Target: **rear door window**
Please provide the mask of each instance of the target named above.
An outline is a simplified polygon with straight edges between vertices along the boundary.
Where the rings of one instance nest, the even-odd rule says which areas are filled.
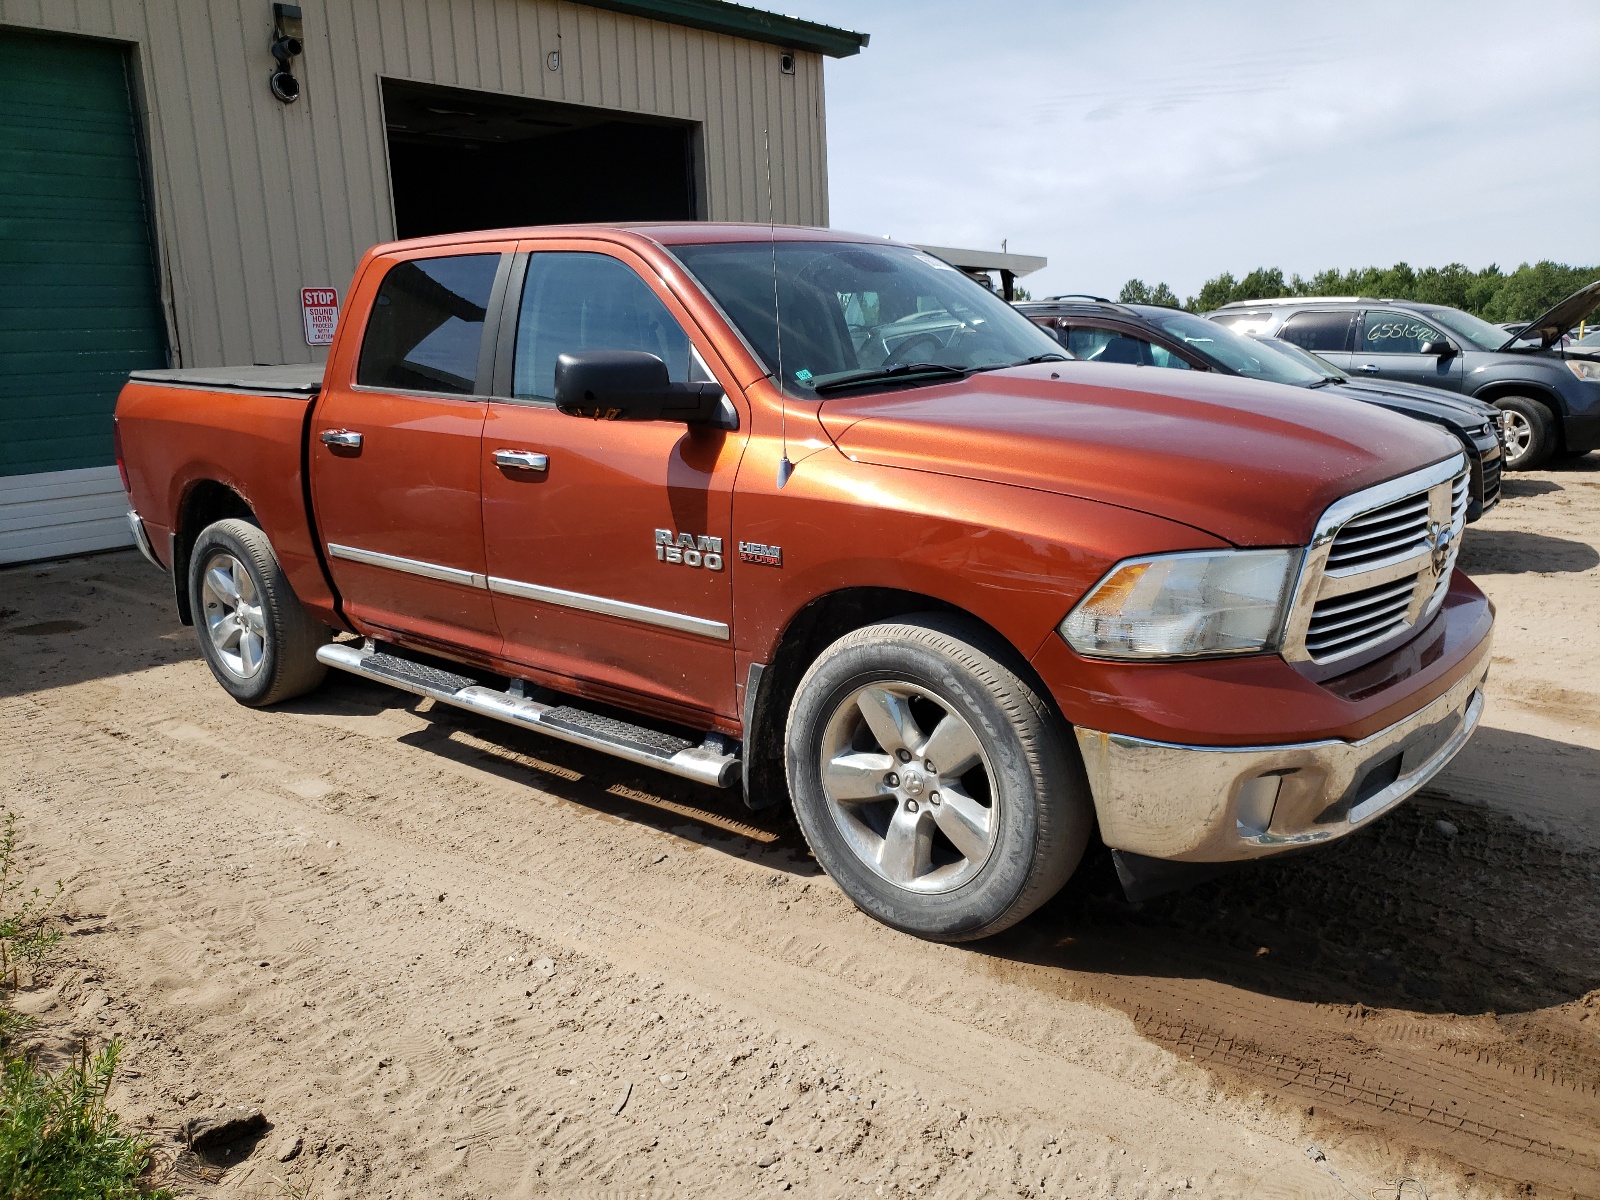
[[[1423,345],[1431,341],[1444,340],[1444,335],[1434,326],[1412,313],[1386,310],[1370,310],[1364,316],[1360,351],[1367,353],[1421,354]]]
[[[453,394],[474,394],[488,302],[501,255],[478,254],[410,260],[392,266],[382,281],[365,332],[357,372],[357,385],[374,388]]]
[[[664,360],[672,382],[686,382],[705,373],[692,362],[690,339],[667,307],[630,266],[608,255],[590,252],[549,251],[532,253],[528,261],[517,327],[512,392],[519,399],[551,400],[556,361],[560,354],[594,350],[648,351]]]
[[[1351,334],[1356,313],[1352,310],[1304,311],[1290,317],[1277,336],[1314,353],[1342,353],[1352,350]]]

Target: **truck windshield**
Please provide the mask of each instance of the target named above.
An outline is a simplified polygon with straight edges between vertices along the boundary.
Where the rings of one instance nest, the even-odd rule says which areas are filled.
[[[1058,342],[1001,299],[938,258],[908,247],[852,243],[764,241],[673,246],[672,250],[726,314],[768,370],[792,394],[810,399],[849,386],[877,387],[949,380],[954,370],[962,373],[1067,357]],[[915,367],[945,368],[918,372]]]
[[[1308,388],[1327,379],[1326,372],[1302,363],[1213,321],[1177,310],[1141,306],[1139,311],[1164,330],[1238,375]]]

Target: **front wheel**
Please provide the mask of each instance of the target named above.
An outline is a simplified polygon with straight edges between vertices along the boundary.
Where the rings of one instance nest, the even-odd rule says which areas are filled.
[[[981,627],[957,618],[931,614],[864,627],[838,640],[821,655],[802,680],[790,711],[787,734],[787,771],[798,823],[820,864],[859,908],[891,927],[935,941],[966,941],[995,934],[1024,918],[1061,888],[1081,859],[1093,821],[1088,785],[1068,731],[1027,681],[1007,648],[994,645]]]
[[[308,692],[320,684],[327,669],[316,657],[316,650],[330,639],[331,631],[308,615],[292,589],[264,532],[246,520],[228,519],[210,525],[200,532],[191,553],[189,583],[191,605],[201,650],[217,681],[240,703],[258,708]]]
[[[1549,408],[1538,400],[1524,396],[1507,396],[1496,400],[1495,405],[1509,415],[1504,466],[1508,470],[1533,470],[1545,464],[1555,451],[1557,442],[1554,417]]]

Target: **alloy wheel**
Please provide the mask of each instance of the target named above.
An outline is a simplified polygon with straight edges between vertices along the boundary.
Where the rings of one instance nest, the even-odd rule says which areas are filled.
[[[992,770],[974,728],[933,692],[909,682],[881,681],[857,689],[838,706],[827,724],[821,747],[821,783],[831,814],[853,852],[871,871],[898,887],[920,893],[950,892],[972,879],[988,860],[995,843],[1000,809]]]
[[[1532,423],[1524,413],[1510,408],[1502,410],[1508,419],[1505,427],[1507,455],[1506,467],[1516,467],[1528,456],[1534,437],[1534,431]]]
[[[254,677],[260,670],[265,657],[268,636],[262,607],[254,581],[245,566],[234,556],[224,553],[215,556],[208,562],[200,583],[205,625],[218,659],[228,672],[242,680]]]

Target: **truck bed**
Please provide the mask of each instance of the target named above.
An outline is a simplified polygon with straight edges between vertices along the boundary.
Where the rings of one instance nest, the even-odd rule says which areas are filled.
[[[294,590],[309,610],[330,623],[341,624],[313,537],[304,475],[307,426],[321,383],[321,364],[268,367],[232,367],[134,371],[119,396],[117,419],[132,506],[139,513],[158,559],[178,573],[177,586],[185,586],[186,557],[180,550],[214,514],[207,509],[208,496],[225,487],[244,499],[267,535]]]

